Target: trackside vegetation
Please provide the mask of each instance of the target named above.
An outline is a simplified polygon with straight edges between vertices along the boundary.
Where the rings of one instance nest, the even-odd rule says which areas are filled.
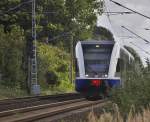
[[[43,93],[47,93],[47,92],[51,94],[53,93],[70,92],[74,90],[74,88],[73,83],[70,82],[69,77],[69,66],[68,66],[70,63],[70,56],[69,54],[65,52],[63,48],[60,48],[52,46],[45,44],[39,43],[38,46],[38,75],[39,73],[38,77],[40,84],[44,90],[43,89]]]
[[[4,32],[3,26],[0,26],[0,72],[1,76],[0,83],[2,85],[13,87],[14,85],[16,88],[21,87],[25,87],[24,80],[25,82],[25,71],[24,73],[25,67],[25,62],[23,56],[24,58],[25,50],[25,42],[24,33],[22,29],[18,26],[13,26],[11,32]]]
[[[128,115],[125,120],[124,118],[120,113],[117,105],[113,105],[115,106],[114,109],[113,113],[111,112],[103,112],[103,114],[102,114],[98,117],[93,113],[95,112],[90,112],[90,114],[88,116],[88,122],[149,122],[150,120],[149,113],[150,115],[150,110],[149,108],[143,109],[142,108],[142,112],[136,113],[135,112],[134,107],[131,108],[129,113],[128,114]]]
[[[127,122],[131,122],[136,121],[134,122],[150,121],[149,115],[150,111],[150,88],[150,63],[148,59],[147,61],[147,65],[146,67],[140,66],[138,68],[139,71],[137,73],[137,68],[134,68],[136,69],[132,71],[127,73],[127,79],[124,85],[124,87],[120,88],[113,89],[112,92],[110,99],[112,101],[113,105],[113,107],[107,110],[107,113],[104,109],[104,112],[98,117],[94,114],[93,110],[89,115],[89,122],[122,122],[126,121]]]
[[[128,73],[127,77],[127,81],[126,81],[124,86],[123,88],[119,88],[115,89],[112,93],[112,101],[118,105],[120,109],[120,112],[125,116],[129,111],[132,105],[133,106],[134,106],[136,112],[142,111],[143,106],[144,108],[148,106],[150,101],[150,68],[149,68],[150,66],[148,62],[148,66],[144,68],[145,67],[141,67],[141,70],[142,71],[138,72],[135,70],[129,73]]]
[[[95,0],[36,0],[36,25],[38,45],[38,82],[40,83],[42,92],[44,94],[50,94],[64,92],[69,92],[73,90],[73,86],[69,79],[70,55],[71,48],[70,47],[72,41],[75,42],[78,40],[82,40],[92,38],[93,30],[96,24],[97,14],[101,14],[101,10],[102,2]],[[32,10],[32,2],[23,0],[1,0],[0,3],[0,67],[0,85],[2,91],[0,92],[1,96],[8,97],[13,97],[23,95],[29,95],[27,91],[28,87],[29,65],[30,65],[29,61],[32,56],[32,44],[33,40],[32,35],[32,18],[31,14]],[[11,90],[15,92],[7,92],[9,88]],[[19,94],[15,93],[19,91]]]
[[[25,42],[26,44],[24,35],[23,30],[18,27],[19,26],[14,26],[11,32],[9,32],[5,33],[3,27],[0,28],[0,43],[1,41],[0,48],[0,75],[1,73],[0,80],[0,90],[1,88],[0,97],[3,98],[12,97],[27,96],[26,87],[27,87],[26,80],[27,80],[26,76],[27,74],[26,70],[25,49],[26,49]],[[42,90],[42,94],[52,94],[65,92],[69,92],[73,91],[73,84],[70,82],[69,77],[69,72],[70,56],[68,52],[62,47],[55,46],[49,45],[41,42],[39,43],[38,44],[38,80],[41,86]]]

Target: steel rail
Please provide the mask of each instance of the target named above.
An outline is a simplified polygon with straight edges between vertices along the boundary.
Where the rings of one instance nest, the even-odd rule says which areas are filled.
[[[53,107],[62,105],[76,102],[82,101],[84,99],[78,99],[76,100],[72,100],[61,102],[47,104],[35,106],[22,108],[12,110],[8,110],[6,111],[0,112],[0,117],[2,117],[16,114],[17,113],[22,113],[36,110],[43,109],[49,107]]]
[[[87,100],[82,98],[82,99],[71,100],[62,102],[55,103],[43,105],[31,107],[19,109],[9,111],[1,112],[0,113],[0,120],[3,122],[29,122],[38,120],[43,118],[50,117],[58,115],[63,114],[66,112],[77,110],[79,109],[88,107],[93,106],[100,104],[106,105],[106,104],[110,103],[110,102],[106,100],[88,101]]]
[[[64,93],[66,94],[50,95],[42,96],[26,97],[22,98],[10,99],[0,100],[0,111],[2,111],[14,109],[19,108],[32,106],[44,104],[48,103],[57,102],[61,101],[75,99],[83,97],[80,94],[76,93]]]
[[[7,104],[15,102],[19,102],[26,101],[34,99],[45,99],[49,98],[62,97],[60,96],[64,97],[62,96],[68,96],[69,94],[69,96],[73,95],[77,95],[79,93],[65,93],[63,94],[50,95],[40,96],[32,96],[24,97],[9,99],[4,99],[0,100],[0,105],[5,104]]]

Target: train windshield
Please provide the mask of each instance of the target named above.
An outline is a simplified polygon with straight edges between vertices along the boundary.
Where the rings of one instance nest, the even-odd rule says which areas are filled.
[[[83,47],[83,52],[85,68],[85,72],[88,77],[96,77],[94,76],[103,77],[107,77],[108,75],[109,66],[110,62],[111,55],[113,47],[113,44],[84,44]]]

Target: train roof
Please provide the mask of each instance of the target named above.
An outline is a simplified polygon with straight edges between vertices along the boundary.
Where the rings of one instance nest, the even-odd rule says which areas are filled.
[[[88,41],[80,41],[81,44],[111,44],[109,45],[115,44],[115,42],[110,40],[111,41],[107,40],[99,40],[101,41],[94,40],[90,40]]]

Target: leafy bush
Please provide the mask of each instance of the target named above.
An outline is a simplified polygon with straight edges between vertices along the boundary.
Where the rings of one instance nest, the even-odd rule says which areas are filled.
[[[149,105],[150,99],[150,74],[149,76],[150,72],[148,69],[148,67],[141,69],[141,73],[139,73],[136,71],[128,72],[127,79],[123,88],[118,88],[114,90],[113,89],[112,96],[112,101],[118,105],[121,111],[124,116],[128,113],[132,105],[136,106],[135,107],[135,110],[136,112],[141,111],[141,107],[147,107]]]
[[[70,58],[68,54],[62,49],[50,45],[42,44],[44,43],[39,43],[38,46],[38,70],[38,78],[39,82],[44,90],[48,90],[55,92],[60,91],[62,92],[69,91],[73,90],[73,86],[70,81],[69,78],[69,70]]]

